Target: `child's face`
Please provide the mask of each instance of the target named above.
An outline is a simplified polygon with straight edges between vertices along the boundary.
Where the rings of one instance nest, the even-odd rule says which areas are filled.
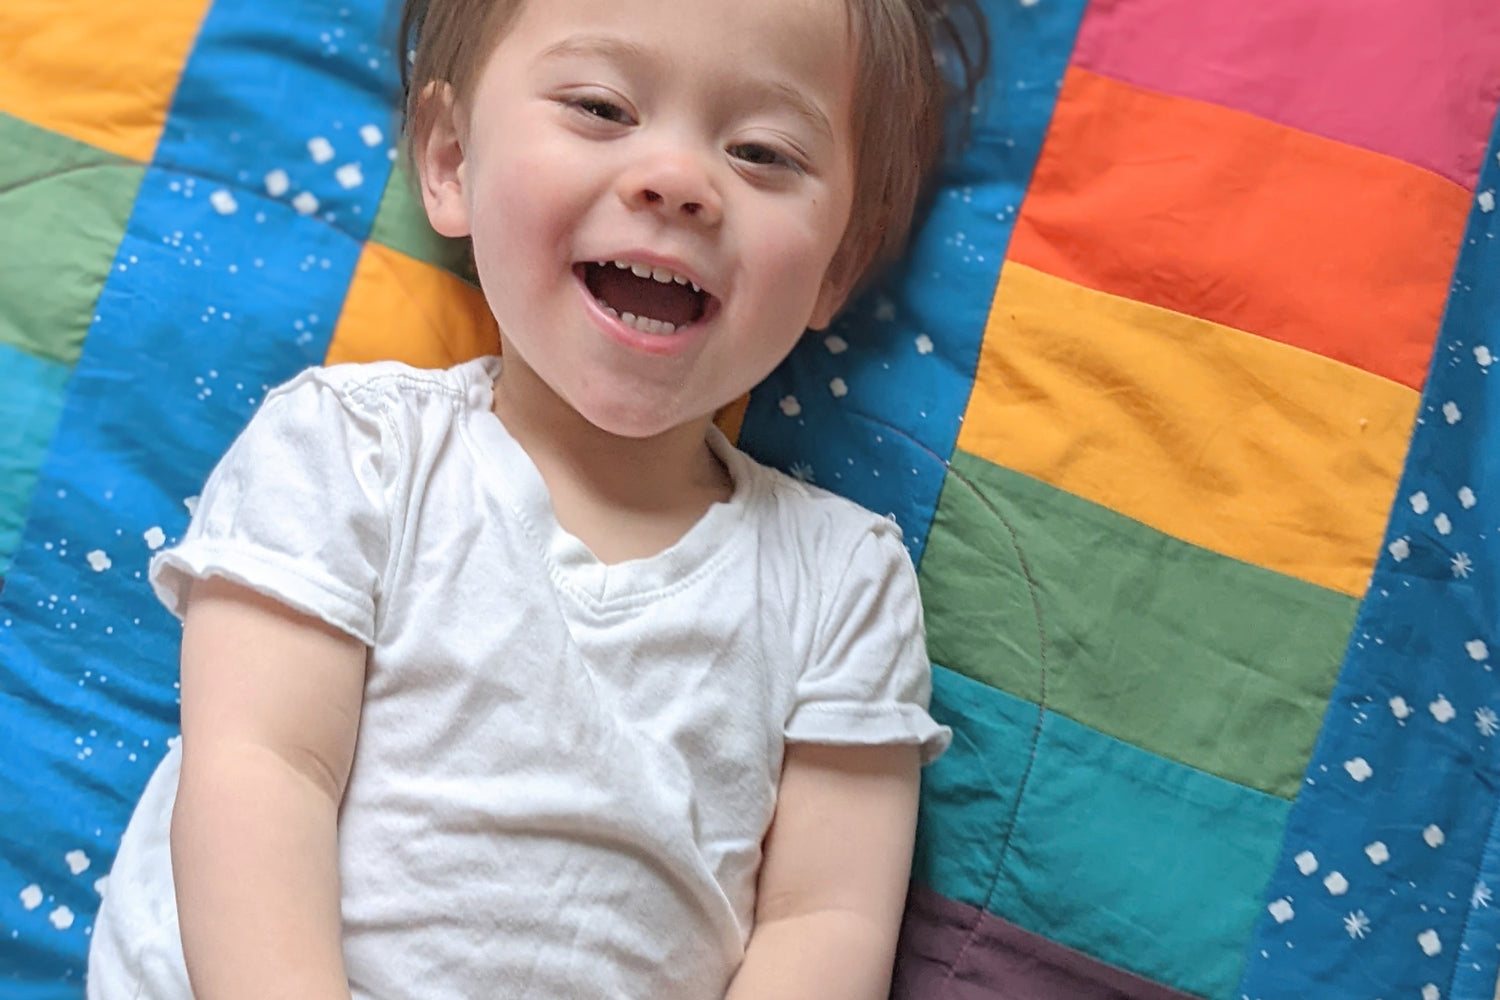
[[[643,438],[703,418],[755,385],[787,355],[807,326],[826,326],[847,292],[829,270],[850,218],[854,171],[851,101],[855,72],[845,0],[531,0],[483,67],[446,170],[429,155],[424,160],[424,192],[435,227],[448,235],[471,235],[480,281],[505,337],[506,357],[526,364],[583,417],[610,433]],[[639,277],[615,261],[685,278],[703,288]]]

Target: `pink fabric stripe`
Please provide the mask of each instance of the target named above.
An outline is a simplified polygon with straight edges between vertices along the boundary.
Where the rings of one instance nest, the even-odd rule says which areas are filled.
[[[1196,1000],[1189,995],[1138,977],[1022,929],[994,915],[950,899],[926,887],[912,885],[901,935],[892,993],[893,1000],[1137,1000]]]
[[[1244,111],[1296,128],[1418,164],[1473,190],[1500,98],[1500,0],[1092,0],[1075,48],[1074,65],[1121,81]]]

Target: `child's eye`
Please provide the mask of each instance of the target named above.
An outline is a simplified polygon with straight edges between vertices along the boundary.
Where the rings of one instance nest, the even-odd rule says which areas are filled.
[[[801,167],[789,157],[767,146],[757,143],[742,143],[730,147],[729,151],[730,155],[752,165],[774,167],[786,167],[800,172]]]
[[[608,122],[622,124],[631,124],[630,114],[618,104],[601,98],[589,97],[572,100],[569,104],[581,113]]]

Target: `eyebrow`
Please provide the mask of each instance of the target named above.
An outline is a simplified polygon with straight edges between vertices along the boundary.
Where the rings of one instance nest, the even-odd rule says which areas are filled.
[[[652,50],[640,44],[609,35],[574,34],[551,46],[540,55],[539,60],[589,56],[605,58],[627,63],[643,63],[651,61],[655,56]],[[744,91],[755,98],[789,106],[793,112],[805,120],[827,138],[832,139],[835,133],[831,123],[824,111],[802,90],[786,82],[777,80],[758,80],[752,82]]]
[[[793,111],[822,133],[827,139],[832,139],[834,135],[833,127],[826,114],[805,92],[790,84],[782,81],[756,81],[749,89],[752,94],[758,92],[777,102],[789,105]]]
[[[573,35],[551,46],[541,54],[540,59],[548,59],[581,56],[600,56],[630,62],[649,61],[650,53],[644,46],[618,38],[605,35]]]

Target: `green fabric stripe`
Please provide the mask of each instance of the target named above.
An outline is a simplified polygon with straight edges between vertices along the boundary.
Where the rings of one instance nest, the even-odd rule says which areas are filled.
[[[1205,997],[1230,999],[1234,994],[1267,881],[1278,854],[1290,803],[1165,760],[940,667],[934,671],[933,715],[956,731],[953,747],[925,773],[915,877],[950,898],[989,910],[1021,927],[1157,982]]]
[[[94,307],[117,253],[145,167],[0,113],[0,262],[0,344],[68,366],[75,364],[92,321]]]
[[[1351,598],[1197,548],[1028,477],[959,452],[944,488],[921,569],[931,657],[939,663],[1155,754],[1286,799],[1297,794],[1358,607]]]
[[[435,265],[475,283],[467,241],[448,239],[440,236],[431,229],[409,173],[404,152],[394,163],[369,239],[419,260]]]
[[[20,541],[31,497],[42,462],[60,417],[66,383],[72,371],[66,366],[34,357],[0,343],[0,578],[6,574]]]

